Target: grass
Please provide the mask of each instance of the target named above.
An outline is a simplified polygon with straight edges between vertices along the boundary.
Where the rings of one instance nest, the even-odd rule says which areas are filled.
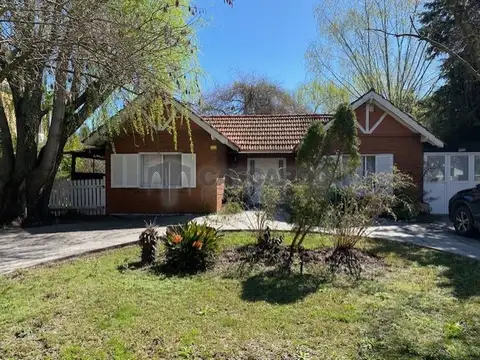
[[[333,282],[326,281],[307,269],[307,274],[279,278],[266,273],[256,272],[241,276],[228,276],[218,270],[191,277],[163,277],[145,269],[119,271],[124,265],[138,260],[140,251],[136,246],[0,277],[0,359],[7,359],[210,359],[480,359],[480,262],[430,250],[389,242],[368,240],[362,246],[385,259],[387,265],[378,276],[355,283],[339,279]],[[250,242],[252,238],[246,232],[226,235],[222,244],[224,248]],[[330,245],[330,239],[313,235],[305,245],[313,247]]]

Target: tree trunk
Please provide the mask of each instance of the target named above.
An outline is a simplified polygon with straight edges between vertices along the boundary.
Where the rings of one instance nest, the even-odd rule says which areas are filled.
[[[20,183],[14,181],[13,176],[5,185],[2,191],[0,199],[0,225],[13,223],[14,222],[21,224],[25,219],[27,215],[26,210],[27,206],[26,197],[25,184],[24,182]]]
[[[39,178],[39,176],[35,175],[34,181],[30,182],[28,187],[27,196],[28,215],[27,219],[28,223],[35,222],[39,222],[43,221],[49,217],[49,211],[48,206],[51,192],[59,166],[63,156],[63,150],[66,140],[62,140],[59,146],[60,151],[57,152],[55,162],[52,171],[44,176]],[[39,159],[38,163],[40,163],[44,154],[44,148],[42,148],[39,155]]]
[[[22,175],[17,172],[13,172],[0,194],[0,224],[9,224],[13,222],[20,224],[29,224],[41,222],[48,218],[48,207],[51,190],[55,179],[55,176],[63,156],[63,150],[66,140],[64,136],[58,145],[58,150],[55,155],[55,160],[51,171],[47,172],[38,170],[44,155],[44,148],[40,151],[34,168],[30,170],[29,174]]]
[[[31,199],[28,203],[27,218],[27,223],[36,223],[41,222],[49,218],[49,201],[51,192],[55,179],[55,175],[48,177],[41,193],[37,193],[35,199]]]

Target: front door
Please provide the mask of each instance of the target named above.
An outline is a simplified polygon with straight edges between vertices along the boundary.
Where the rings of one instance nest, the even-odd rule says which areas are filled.
[[[261,204],[262,200],[262,187],[265,183],[277,181],[283,178],[285,173],[285,166],[286,162],[284,158],[249,158],[248,163],[249,180],[251,185],[250,198],[251,203],[255,205]]]

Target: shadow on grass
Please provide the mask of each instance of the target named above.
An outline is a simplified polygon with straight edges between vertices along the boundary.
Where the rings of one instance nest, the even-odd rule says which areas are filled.
[[[327,282],[323,277],[307,274],[302,275],[298,274],[280,274],[276,271],[270,271],[252,276],[244,280],[242,284],[242,292],[241,299],[250,302],[263,301],[274,304],[290,304],[301,300],[317,291],[321,285]]]
[[[117,266],[117,270],[122,273],[129,271],[139,270],[147,272],[160,277],[161,278],[179,277],[180,278],[193,276],[201,273],[201,271],[193,272],[186,272],[176,271],[167,266],[166,264],[159,262],[150,265],[141,263],[140,261],[136,261],[132,262],[126,263]]]
[[[465,299],[475,296],[480,296],[480,261],[439,251],[422,248],[417,246],[397,243],[384,240],[376,242],[374,247],[370,251],[380,256],[384,256],[390,253],[407,260],[415,262],[422,266],[438,266],[442,267],[440,275],[445,278],[445,281],[440,283],[441,287],[452,288],[453,295],[460,299]]]
[[[118,266],[117,265],[117,270],[121,273],[122,273],[128,270],[135,270],[148,267],[140,261],[135,261],[133,262],[125,263]]]

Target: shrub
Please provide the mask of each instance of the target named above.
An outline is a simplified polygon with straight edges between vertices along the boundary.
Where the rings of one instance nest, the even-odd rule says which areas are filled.
[[[418,198],[418,190],[415,186],[411,186],[404,189],[397,194],[397,199],[396,203],[392,209],[394,217],[398,220],[410,220],[414,218],[419,215],[420,209],[420,204]]]
[[[267,228],[275,218],[276,215],[280,212],[282,203],[282,197],[286,191],[288,181],[278,178],[271,178],[265,177],[262,181],[261,191],[259,195],[259,203],[253,203],[252,198],[253,185],[259,180],[258,173],[242,172],[231,171],[227,174],[228,184],[225,188],[224,198],[227,208],[222,211],[222,213],[237,213],[240,211],[245,211],[245,217],[247,222],[247,226],[253,231],[252,233],[255,239],[262,237]],[[235,205],[227,205],[230,203],[235,203]]]
[[[220,211],[220,214],[229,215],[237,214],[242,212],[243,211],[243,207],[242,206],[239,202],[231,201],[227,201],[222,207]]]
[[[149,223],[146,228],[140,235],[139,240],[139,244],[141,248],[141,263],[145,265],[149,264],[153,264],[156,260],[157,254],[157,245],[159,237],[158,231],[153,223]]]
[[[216,255],[218,248],[218,243],[221,235],[216,229],[203,224],[199,224],[195,222],[190,222],[184,225],[169,226],[165,235],[162,239],[165,246],[165,264],[168,270],[172,272],[187,273],[193,273],[206,270],[214,265]]]
[[[346,176],[352,175],[360,164],[360,160],[355,113],[349,105],[343,104],[338,107],[331,126],[326,132],[321,123],[312,123],[301,142],[297,155],[296,161],[299,168],[296,179],[292,186],[289,199],[289,207],[291,214],[289,221],[293,226],[294,235],[290,248],[290,258],[286,266],[291,266],[294,253],[300,250],[305,237],[314,229],[318,227],[323,227],[323,223],[330,204],[330,194],[332,186]]]
[[[334,248],[331,255],[327,260],[332,264],[332,270],[336,270],[341,266],[345,266],[351,275],[359,276],[361,269],[358,258],[353,251],[357,245],[369,232],[369,228],[376,223],[378,217],[384,214],[393,215],[393,208],[402,201],[397,194],[403,193],[404,190],[412,186],[411,177],[394,169],[392,173],[371,174],[366,177],[358,178],[351,184],[342,189],[339,196],[330,202],[325,220],[325,228],[334,236]]]

